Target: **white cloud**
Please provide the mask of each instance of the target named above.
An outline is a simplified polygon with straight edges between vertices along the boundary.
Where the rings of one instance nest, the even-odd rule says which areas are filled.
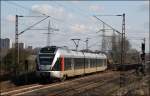
[[[72,13],[68,13],[68,17],[70,18],[74,18],[74,15]]]
[[[75,4],[78,4],[82,1],[70,1]]]
[[[92,5],[90,6],[89,7],[90,12],[91,11],[98,12],[102,10],[104,8],[102,6],[98,5]]]
[[[71,31],[76,32],[86,32],[87,30],[86,26],[83,24],[76,24],[70,27],[71,29]]]
[[[38,12],[45,14],[49,14],[49,10],[52,9],[52,6],[50,6],[46,4],[43,4],[39,5],[33,5],[32,8],[33,11]]]
[[[67,19],[71,19],[75,17],[75,16],[76,15],[71,12],[67,12],[64,7],[56,6],[54,6],[46,4],[35,4],[37,5],[33,5],[32,8],[33,11],[39,13],[49,15],[58,19],[63,19],[61,20]]]
[[[149,11],[149,1],[145,1],[144,4],[143,2],[141,6],[140,4],[140,9],[139,7],[140,11]]]
[[[99,28],[95,25],[89,25],[88,29],[93,32],[98,32],[99,30]]]
[[[67,14],[64,8],[63,7],[59,7],[53,6],[46,4],[41,4],[37,5],[33,5],[32,8],[33,11],[37,12],[48,15],[52,16],[56,18],[62,18],[67,15]]]
[[[15,22],[15,16],[13,15],[8,15],[6,18],[7,20],[11,22]]]
[[[150,1],[149,3],[149,1],[145,1],[144,4],[144,5],[149,6]]]
[[[130,25],[126,25],[126,30],[132,30],[133,27]]]

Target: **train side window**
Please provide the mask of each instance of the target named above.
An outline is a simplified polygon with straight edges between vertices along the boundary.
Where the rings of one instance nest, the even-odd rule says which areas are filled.
[[[96,68],[98,65],[98,59],[95,59],[96,63]]]
[[[104,66],[104,59],[100,59],[102,60],[102,66]]]
[[[85,68],[88,68],[88,58],[85,58],[85,63],[84,61],[85,65]]]
[[[106,66],[106,59],[103,59],[103,66]]]
[[[103,59],[103,66],[105,66],[105,59]]]
[[[97,66],[98,68],[100,64],[99,63],[99,59],[97,59]]]
[[[74,58],[71,58],[71,69],[74,70]]]
[[[104,60],[104,66],[108,65],[107,64],[107,60],[105,58]]]
[[[100,67],[101,66],[101,62],[99,58],[97,61],[97,67]]]
[[[88,68],[90,68],[90,59],[88,59]]]
[[[90,68],[92,66],[92,62],[90,58],[89,60],[89,62]]]
[[[75,69],[79,69],[80,67],[80,62],[79,58],[75,58]]]
[[[77,69],[77,58],[74,58],[74,69]]]
[[[97,64],[98,67],[103,66],[103,60],[102,59],[98,59]]]
[[[65,65],[65,70],[71,70],[71,58],[66,58],[64,59]]]
[[[80,69],[84,67],[84,58],[75,58],[74,61],[75,61],[74,64],[75,69]]]
[[[95,60],[96,59],[90,59],[90,66],[91,68],[96,66],[96,64],[94,63],[96,63]]]
[[[84,59],[84,58],[79,59],[81,60],[80,63],[81,66],[79,67],[84,68],[84,62],[85,64]]]
[[[98,66],[97,65],[96,63],[97,63],[95,58],[94,60],[94,67]]]

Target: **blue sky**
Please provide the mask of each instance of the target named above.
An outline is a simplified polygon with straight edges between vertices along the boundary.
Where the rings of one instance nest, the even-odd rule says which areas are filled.
[[[10,38],[14,43],[15,31],[15,20],[14,16],[17,15],[15,14],[28,16],[35,15],[39,16],[42,12],[43,13],[47,14],[55,18],[50,18],[36,26],[34,27],[37,28],[46,28],[49,20],[51,21],[53,28],[57,28],[61,31],[55,32],[51,35],[51,44],[54,45],[65,46],[69,46],[70,48],[74,48],[73,42],[69,39],[75,38],[79,38],[83,41],[80,42],[80,49],[85,48],[85,42],[83,42],[86,38],[87,37],[91,38],[89,42],[89,45],[96,43],[95,47],[91,47],[91,49],[95,50],[99,48],[101,44],[101,37],[97,36],[102,33],[95,33],[102,27],[102,23],[101,23],[92,16],[95,15],[103,15],[108,14],[113,15],[126,13],[126,35],[128,39],[129,39],[131,43],[133,48],[140,50],[140,42],[141,44],[143,38],[145,37],[147,42],[145,43],[148,45],[149,19],[149,2],[147,1],[1,1],[1,28],[2,38]],[[42,33],[44,33],[48,32],[43,30],[41,31],[29,30],[20,36],[20,42],[25,42],[26,45],[31,45],[35,47],[41,47],[46,45],[46,35]],[[120,17],[106,17],[101,16],[99,18],[111,25],[116,29],[121,31],[121,24],[122,18]],[[19,18],[19,30],[20,32],[26,28],[39,20],[43,18],[44,17],[40,18]],[[111,32],[107,32],[106,35],[110,35],[113,33]],[[146,45],[146,50],[148,50],[148,46],[147,47]]]

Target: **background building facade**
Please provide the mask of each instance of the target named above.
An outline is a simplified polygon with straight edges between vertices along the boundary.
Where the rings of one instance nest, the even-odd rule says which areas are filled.
[[[0,48],[5,49],[9,49],[10,47],[10,39],[9,38],[5,38],[5,39],[0,38]]]

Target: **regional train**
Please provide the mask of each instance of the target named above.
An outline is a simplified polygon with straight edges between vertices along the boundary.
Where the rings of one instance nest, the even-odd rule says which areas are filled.
[[[92,53],[88,52],[74,51],[67,48],[52,46],[48,46],[40,49],[37,58],[37,72],[38,76],[42,77],[46,77],[55,78],[62,80],[64,80],[68,77],[72,77],[74,76],[86,74],[101,71],[103,71],[107,69],[107,56],[103,53]]]

